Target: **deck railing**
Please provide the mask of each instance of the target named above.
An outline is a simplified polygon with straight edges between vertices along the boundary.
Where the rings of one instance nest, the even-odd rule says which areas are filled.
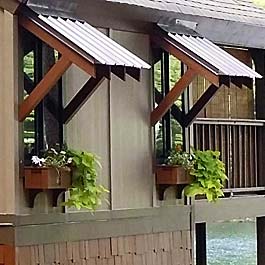
[[[260,177],[263,162],[261,153],[262,137],[264,130],[265,121],[251,120],[215,119],[199,119],[194,122],[193,132],[194,138],[194,146],[196,149],[205,150],[209,149],[214,150],[219,150],[221,153],[221,160],[226,164],[226,170],[229,180],[226,188],[231,189],[260,187]]]

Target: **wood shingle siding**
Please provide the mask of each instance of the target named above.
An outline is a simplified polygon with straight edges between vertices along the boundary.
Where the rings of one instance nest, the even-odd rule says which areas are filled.
[[[17,259],[19,265],[30,265],[38,265],[67,264],[90,265],[156,265],[188,265],[192,264],[192,254],[191,235],[190,231],[183,230],[183,231],[170,232],[162,233],[146,234],[131,236],[116,237],[96,240],[69,242],[63,242],[52,244],[37,245],[24,247],[17,247]]]

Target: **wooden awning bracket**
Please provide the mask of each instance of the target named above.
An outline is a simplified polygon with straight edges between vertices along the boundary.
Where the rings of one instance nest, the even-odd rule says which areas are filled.
[[[188,128],[197,116],[207,105],[213,97],[219,88],[213,84],[211,84],[208,88],[201,96],[185,116],[183,126]]]
[[[61,57],[56,64],[55,64],[34,89],[30,88],[30,94],[19,107],[19,121],[22,122],[48,94],[72,63],[76,65],[87,73],[91,77],[83,87],[64,109],[63,122],[67,123],[76,113],[93,93],[105,78],[110,79],[111,77],[111,72],[122,80],[126,80],[126,73],[138,81],[140,80],[141,70],[135,67],[121,66],[116,65],[112,66],[97,64],[89,57],[83,57],[79,51],[71,48],[63,41],[58,39],[52,31],[50,32],[44,29],[41,21],[36,22],[27,17],[22,14],[19,17],[19,24],[25,29],[59,52]]]
[[[171,107],[171,114],[174,118],[175,119],[178,121],[181,126],[184,126],[184,122],[185,116],[181,110],[180,110],[176,104],[173,104]],[[163,96],[162,93],[160,93],[155,87],[155,102],[159,105],[162,100],[163,100]]]
[[[167,112],[172,106],[182,93],[193,80],[196,76],[196,75],[195,71],[190,68],[185,72],[185,73],[178,81],[175,85],[164,98],[156,108],[152,111],[151,116],[151,125],[154,126]]]
[[[59,121],[59,117],[58,108],[57,104],[53,98],[48,94],[46,97],[47,105],[46,105],[48,110],[53,116],[57,121]],[[34,83],[26,73],[24,71],[24,89],[27,93],[29,95],[34,89]]]
[[[152,43],[156,46],[160,47],[174,56],[178,59],[182,61],[188,68],[184,75],[180,79],[162,100],[160,94],[160,102],[155,101],[159,105],[151,112],[151,125],[153,126],[166,114],[169,109],[174,112],[173,117],[179,122],[181,126],[188,127],[196,117],[203,108],[205,108],[218,89],[221,84],[225,84],[230,85],[230,78],[226,76],[220,76],[211,71],[199,63],[194,59],[190,58],[185,52],[178,48],[172,43],[170,39],[165,36],[162,36],[158,31],[157,35],[153,35],[151,38]],[[201,97],[194,105],[190,111],[185,115],[174,103],[177,99],[190,84],[197,75],[200,75],[206,78],[212,84],[204,93]],[[158,96],[156,93],[156,97]]]
[[[189,127],[194,120],[201,111],[206,107],[210,100],[212,98],[219,88],[220,87],[214,86],[216,85],[211,84],[207,90],[201,96],[193,106],[190,111],[186,114],[183,113],[175,103],[171,106],[171,114],[179,123],[182,127]],[[161,93],[155,89],[155,91],[156,97],[155,95],[156,103],[159,104],[163,99],[163,97]]]

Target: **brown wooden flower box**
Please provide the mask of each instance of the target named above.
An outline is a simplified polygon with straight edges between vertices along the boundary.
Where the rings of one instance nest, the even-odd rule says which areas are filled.
[[[25,188],[28,189],[68,189],[71,185],[71,172],[70,168],[60,168],[58,173],[58,171],[54,168],[50,167],[25,167],[24,169],[25,183]]]
[[[181,184],[181,185],[185,184],[189,184],[190,182],[191,181],[189,172],[182,167],[180,166],[161,165],[157,165],[156,168],[156,184],[161,185],[176,185]]]

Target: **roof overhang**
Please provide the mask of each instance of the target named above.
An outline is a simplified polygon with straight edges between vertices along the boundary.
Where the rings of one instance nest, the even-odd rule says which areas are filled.
[[[75,0],[71,1],[71,5],[66,4],[64,0],[52,1],[54,0],[30,0],[29,3],[33,6],[31,7],[42,12],[51,12],[55,15],[65,15],[75,17],[80,17],[88,21],[92,21],[99,26],[106,26],[102,17],[109,19],[112,18],[115,20],[126,21],[131,20],[144,22],[159,23],[162,21],[172,26],[169,22],[178,19],[196,22],[197,24],[196,31],[203,36],[209,39],[215,43],[240,47],[265,49],[265,24],[264,26],[223,19],[212,18],[203,16],[193,15],[169,11],[160,10],[152,8],[138,6],[119,3],[108,2],[100,0],[92,0],[88,9],[86,0]],[[172,27],[170,32],[174,32],[175,29]]]
[[[187,70],[165,97],[159,99],[158,105],[151,114],[151,124],[154,126],[167,112],[173,105],[176,110],[175,102],[182,93],[191,83],[198,74],[208,80],[211,84],[209,87],[192,107],[187,114],[183,114],[182,112],[177,110],[178,114],[176,117],[181,125],[185,127],[189,126],[203,108],[205,108],[217,91],[222,85],[230,86],[230,82],[240,86],[249,84],[248,79],[262,78],[262,76],[246,65],[216,45],[205,38],[174,34],[165,31],[159,27],[155,27],[154,31],[151,37],[151,41],[154,48],[159,48],[171,54],[181,61],[187,66]]]

